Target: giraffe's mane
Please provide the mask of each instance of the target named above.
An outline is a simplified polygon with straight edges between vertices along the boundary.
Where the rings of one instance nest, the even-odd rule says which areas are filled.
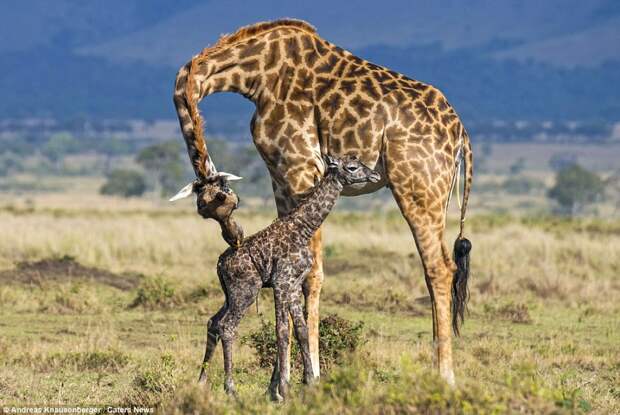
[[[204,58],[212,54],[229,46],[280,28],[291,28],[303,31],[312,34],[317,34],[315,27],[305,21],[297,19],[288,18],[271,21],[262,22],[242,27],[232,34],[225,34],[221,36],[215,44],[204,49],[198,56]]]

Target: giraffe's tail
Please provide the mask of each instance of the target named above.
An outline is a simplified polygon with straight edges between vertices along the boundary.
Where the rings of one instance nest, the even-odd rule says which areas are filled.
[[[462,202],[460,205],[461,210],[460,223],[460,231],[457,240],[455,241],[453,255],[457,267],[453,277],[452,290],[452,324],[454,333],[458,336],[460,333],[460,327],[464,321],[464,315],[466,308],[469,295],[468,286],[468,282],[470,270],[470,260],[469,255],[472,245],[470,241],[463,236],[466,211],[468,201],[472,182],[473,170],[473,157],[470,140],[464,129],[462,135],[462,153],[465,179]],[[460,175],[460,171],[457,171],[456,175]]]

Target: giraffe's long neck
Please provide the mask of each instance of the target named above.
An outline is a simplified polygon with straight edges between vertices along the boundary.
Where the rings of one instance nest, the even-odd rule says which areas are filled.
[[[242,95],[253,102],[259,97],[264,83],[257,63],[256,70],[251,70],[254,64],[245,60],[237,61],[237,58],[233,57],[225,60],[211,59],[203,65],[199,65],[195,74],[196,84],[196,93],[199,100],[211,94],[219,92],[234,92]]]
[[[181,68],[177,76],[174,97],[174,101],[183,134],[194,169],[198,177],[207,176],[216,167],[211,165],[203,129],[203,120],[198,109],[198,103],[204,97],[217,92],[236,92],[256,103],[260,96],[263,89],[264,81],[259,62],[260,53],[251,54],[253,42],[248,42],[234,48],[228,47],[208,55],[198,55]],[[208,163],[206,167],[201,164]]]
[[[299,235],[306,239],[310,239],[322,224],[333,208],[343,188],[343,186],[334,174],[329,173],[315,188],[306,198],[302,199],[297,207],[293,210],[289,216],[297,228]]]
[[[314,102],[314,67],[318,65],[329,66],[327,55],[331,53],[322,41],[316,38],[313,31],[285,25],[266,32],[258,32],[253,36],[230,43],[224,42],[206,50],[194,58],[178,72],[174,100],[191,161],[198,176],[206,176],[213,167],[210,162],[203,127],[203,120],[198,109],[198,102],[208,95],[218,92],[236,92],[251,100],[257,107],[259,116],[267,118],[272,129],[277,130],[287,117],[294,117]],[[300,105],[287,105],[285,110],[284,102],[294,102]],[[266,135],[275,135],[276,131],[267,131]],[[208,164],[205,169],[202,164]]]

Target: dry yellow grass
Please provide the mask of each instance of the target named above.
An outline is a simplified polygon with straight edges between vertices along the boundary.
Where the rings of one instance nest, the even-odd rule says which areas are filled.
[[[257,367],[254,352],[242,344],[236,348],[240,401],[229,401],[221,392],[222,369],[220,356],[209,369],[212,386],[204,393],[193,387],[202,353],[206,320],[223,301],[215,274],[215,261],[225,247],[215,223],[198,218],[189,202],[178,207],[146,200],[127,201],[90,196],[42,196],[27,202],[19,199],[0,207],[0,272],[10,270],[21,262],[69,255],[81,264],[119,273],[140,273],[146,281],[159,277],[175,291],[161,306],[128,308],[136,296],[136,290],[120,290],[94,280],[69,279],[23,284],[0,279],[0,307],[3,317],[0,344],[0,404],[17,403],[86,404],[114,404],[162,401],[169,413],[193,408],[199,411],[309,412],[388,413],[434,410],[441,412],[514,412],[589,411],[612,413],[620,411],[620,357],[617,352],[620,287],[620,223],[591,220],[563,221],[474,215],[468,222],[467,236],[473,241],[470,313],[461,339],[456,341],[456,371],[460,386],[454,391],[446,390],[427,369],[431,364],[430,312],[422,272],[411,234],[397,211],[364,213],[336,212],[327,220],[325,235],[326,278],[321,309],[364,323],[367,342],[345,365],[325,377],[321,385],[303,393],[296,387],[294,400],[282,409],[264,401],[262,394],[270,373]],[[273,214],[245,206],[238,217],[249,235],[273,221]],[[242,324],[241,335],[254,330],[262,318],[273,318],[268,292],[260,303],[260,315],[253,310]],[[451,223],[446,242],[451,245],[456,232]]]

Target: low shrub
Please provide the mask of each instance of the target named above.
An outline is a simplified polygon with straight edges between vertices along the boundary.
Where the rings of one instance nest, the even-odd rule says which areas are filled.
[[[46,297],[39,299],[39,304],[38,311],[52,314],[94,314],[102,312],[104,308],[97,296],[90,287],[86,287],[77,282],[69,285],[65,284],[50,284],[43,290],[56,291],[51,298]]]
[[[167,353],[163,353],[158,360],[148,362],[147,367],[137,373],[132,382],[132,386],[125,397],[123,404],[128,406],[132,405],[149,406],[156,406],[160,405],[164,398],[168,397],[175,391],[180,379],[180,369],[172,354]]]
[[[497,318],[510,321],[514,323],[527,324],[533,323],[530,315],[528,305],[521,303],[513,303],[512,302],[499,306],[487,304],[483,305],[485,313],[490,314],[493,318]]]
[[[179,304],[181,300],[172,284],[161,277],[155,277],[153,278],[145,278],[138,288],[136,296],[130,305],[130,308],[132,308],[140,306],[151,309],[160,308],[169,308]]]
[[[347,356],[357,350],[365,341],[363,334],[363,322],[352,322],[334,314],[320,320],[319,329],[319,342],[321,371],[327,371],[331,368],[344,362]],[[252,333],[242,338],[242,343],[248,345],[256,351],[259,367],[272,368],[275,364],[277,353],[275,327],[274,323],[263,321],[259,329]],[[292,365],[296,368],[302,368],[301,356],[297,343],[293,340],[291,355]]]
[[[100,193],[106,195],[116,195],[124,197],[137,197],[143,195],[147,188],[147,184],[144,175],[137,171],[117,169],[111,172],[108,177],[106,182],[100,189]]]

